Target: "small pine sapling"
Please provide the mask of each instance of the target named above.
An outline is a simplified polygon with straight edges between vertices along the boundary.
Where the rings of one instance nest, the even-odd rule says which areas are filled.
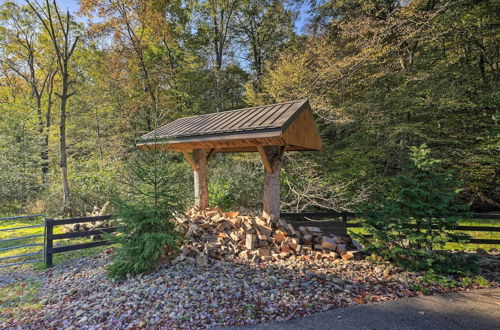
[[[453,173],[443,170],[440,161],[432,158],[430,149],[424,144],[419,147],[412,147],[410,151],[410,165],[404,169],[403,173],[395,178],[392,182],[389,194],[360,209],[363,227],[373,238],[367,239],[357,234],[357,238],[364,244],[367,251],[378,255],[401,266],[418,270],[428,270],[436,267],[443,271],[453,271],[454,266],[450,264],[451,256],[447,254],[437,253],[433,250],[441,248],[448,242],[457,242],[465,239],[469,236],[450,232],[458,225],[459,219],[466,217],[465,208],[458,200],[459,184],[453,177]]]
[[[164,254],[177,250],[182,237],[172,220],[172,213],[183,207],[180,193],[184,178],[182,166],[174,161],[171,154],[158,148],[150,148],[146,150],[138,150],[130,162],[128,174],[125,181],[127,189],[127,198],[116,202],[117,206],[117,217],[120,221],[118,234],[110,238],[115,242],[119,243],[120,247],[108,269],[110,277],[117,279],[122,279],[129,275],[135,275],[150,271],[154,268],[159,258]]]

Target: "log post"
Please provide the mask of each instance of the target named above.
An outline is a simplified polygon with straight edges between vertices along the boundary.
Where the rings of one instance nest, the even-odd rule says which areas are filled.
[[[279,218],[280,216],[280,175],[281,163],[284,150],[284,147],[279,146],[261,147],[259,145],[258,150],[264,165],[265,170],[264,177],[264,187],[263,210],[263,216]]]
[[[194,149],[193,152],[193,158],[195,166],[193,167],[194,173],[195,204],[201,209],[207,208],[209,206],[208,195],[208,188],[207,167],[207,163],[208,159],[206,151],[203,149]]]

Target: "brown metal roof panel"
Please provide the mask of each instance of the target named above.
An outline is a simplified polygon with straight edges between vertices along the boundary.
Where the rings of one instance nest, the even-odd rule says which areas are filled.
[[[211,127],[212,127],[222,120],[223,120],[225,116],[228,116],[228,114],[223,112],[224,113],[213,113],[205,115],[199,116],[202,117],[202,121],[197,126],[192,128],[192,131],[197,132],[195,133],[201,132],[205,132]]]
[[[202,124],[206,122],[206,119],[204,115],[200,115],[202,116],[197,116],[178,119],[183,121],[183,125],[178,127],[179,128],[170,132],[169,133],[175,136],[175,135],[182,134],[189,134],[190,132],[197,131],[199,126],[204,125]]]
[[[217,119],[219,120],[213,120],[211,125],[210,125],[205,129],[207,132],[214,131],[218,131],[223,124],[224,123],[228,121],[233,115],[231,112],[223,112],[221,116]]]
[[[261,107],[251,112],[246,113],[241,116],[239,122],[234,125],[233,129],[243,129],[248,127],[252,127],[251,124],[252,121],[259,118],[265,111],[267,107]]]
[[[205,128],[212,124],[212,123],[217,121],[217,118],[211,118],[207,116],[200,116],[199,120],[195,122],[193,120],[192,124],[187,127],[180,132],[176,133],[176,135],[196,135],[200,133],[201,132],[205,132]]]
[[[204,117],[204,118],[196,123],[194,123],[182,132],[181,133],[180,135],[188,135],[197,134],[200,132],[205,132],[205,128],[212,123],[212,122],[217,120],[217,118],[208,118]]]
[[[233,114],[233,116],[226,122],[220,126],[220,129],[225,131],[226,130],[233,130],[236,125],[242,120],[242,116],[241,111],[234,111]],[[252,109],[248,111],[247,116],[248,114],[249,113],[255,111],[256,108],[250,108]]]
[[[277,126],[281,127],[291,120],[292,118],[295,119],[300,113],[301,108],[303,107],[304,103],[299,104],[295,103],[296,104],[291,104],[285,111],[284,113],[273,120],[273,126]]]
[[[276,124],[276,119],[286,114],[288,109],[290,108],[290,104],[282,104],[280,107],[275,110],[271,111],[270,112],[266,119],[266,120],[264,124],[268,127],[278,127],[280,126]]]
[[[273,107],[268,111],[266,112],[265,116],[263,116],[259,124],[261,126],[265,127],[269,127],[273,126],[271,124],[272,121],[270,120],[273,116],[278,115],[282,112],[283,107],[287,106],[285,104],[281,104]]]
[[[280,108],[280,105],[275,105],[273,106],[269,106],[263,107],[263,111],[259,113],[259,115],[254,118],[249,124],[251,126],[261,127],[265,127],[266,125],[266,119],[269,115],[269,114],[274,112],[275,111]]]
[[[281,108],[276,111],[275,113],[271,113],[269,117],[267,118],[266,123],[268,127],[276,127],[280,126],[276,124],[276,120],[286,114],[287,110],[290,108],[291,104],[283,104]]]
[[[230,115],[227,119],[222,122],[218,123],[217,127],[216,125],[217,130],[224,131],[228,130],[229,129],[234,128],[235,123],[237,123],[241,121],[242,113],[241,111],[229,111]]]
[[[143,135],[141,139],[170,138],[178,138],[211,135],[216,135],[226,133],[257,131],[262,131],[268,129],[279,128],[293,120],[298,114],[303,105],[307,103],[307,100],[300,100],[269,105],[207,114],[183,118],[178,119],[157,129],[158,130]]]
[[[203,120],[203,118],[199,117],[191,117],[187,118],[181,118],[176,121],[180,123],[179,124],[176,128],[169,131],[169,134],[173,135],[177,134],[181,134],[183,132],[187,131],[194,125]]]

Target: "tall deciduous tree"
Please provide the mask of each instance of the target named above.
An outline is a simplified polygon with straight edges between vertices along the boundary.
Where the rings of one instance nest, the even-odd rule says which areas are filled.
[[[14,3],[5,2],[2,9],[2,24],[5,28],[2,38],[5,45],[3,55],[0,59],[0,63],[4,66],[3,71],[10,72],[25,81],[29,95],[34,100],[38,124],[39,139],[41,146],[41,161],[42,183],[46,185],[49,168],[48,152],[51,117],[52,99],[55,75],[57,70],[54,65],[54,59],[53,52],[44,47],[43,40],[43,30],[40,32],[40,25],[27,9],[21,7]],[[44,105],[44,96],[46,100]]]
[[[35,3],[28,2],[31,8],[42,24],[49,35],[55,52],[58,70],[61,80],[60,92],[56,93],[60,100],[60,110],[59,114],[60,118],[59,128],[60,156],[60,163],[63,197],[63,208],[64,212],[71,211],[70,200],[70,191],[68,181],[67,149],[66,138],[66,125],[67,107],[68,99],[77,92],[70,87],[74,82],[71,78],[71,59],[79,40],[79,36],[74,34],[71,17],[69,11],[64,15],[62,15],[55,0],[51,3],[47,0],[44,7],[35,1]]]
[[[214,71],[215,79],[214,93],[216,109],[218,111],[224,110],[224,104],[222,98],[222,71],[225,64],[225,59],[227,55],[228,49],[235,37],[234,29],[235,23],[235,17],[239,8],[240,1],[236,0],[208,0],[201,3],[200,11],[202,19],[198,27],[199,31],[203,34],[212,49],[213,63],[212,67]]]
[[[243,1],[240,8],[236,14],[236,23],[235,30],[239,38],[239,44],[244,48],[246,60],[250,63],[253,74],[253,87],[257,92],[260,91],[261,81],[267,62],[276,59],[278,50],[294,37],[294,20],[296,15],[292,10],[285,8],[283,1],[269,0]]]
[[[182,102],[176,92],[179,82],[177,78],[183,59],[178,55],[183,52],[179,44],[185,31],[189,9],[183,6],[181,2],[166,2],[131,0],[103,0],[95,1],[85,0],[81,2],[81,11],[89,16],[97,15],[100,19],[92,25],[92,35],[97,38],[110,38],[114,45],[105,51],[110,60],[109,72],[117,82],[115,86],[130,96],[138,94],[129,105],[132,116],[131,120],[141,131],[150,131],[155,125],[155,113],[165,113],[178,107]],[[141,102],[142,94],[146,98]],[[161,115],[159,120],[166,120]]]

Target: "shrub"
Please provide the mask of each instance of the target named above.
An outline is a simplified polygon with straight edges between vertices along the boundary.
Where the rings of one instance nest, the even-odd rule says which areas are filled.
[[[230,181],[225,182],[221,179],[215,180],[209,181],[209,199],[212,205],[220,206],[223,210],[229,210],[235,207],[235,186]]]
[[[124,200],[115,201],[117,208],[117,215],[120,220],[118,235],[110,236],[113,241],[121,245],[112,262],[108,267],[110,277],[117,279],[122,279],[128,275],[135,275],[152,270],[163,253],[174,251],[178,248],[181,236],[171,218],[174,211],[184,207],[180,193],[186,177],[184,168],[168,152],[150,149],[152,150],[138,151],[136,156],[130,161],[129,172],[126,176],[127,196]]]
[[[454,180],[451,172],[442,170],[440,161],[432,158],[428,147],[423,145],[419,147],[412,147],[410,154],[411,163],[402,173],[393,180],[389,194],[385,198],[377,200],[360,210],[363,228],[374,237],[368,240],[357,236],[365,245],[367,251],[378,255],[401,266],[416,270],[424,270],[433,269],[444,272],[458,272],[462,265],[467,264],[469,260],[463,260],[444,252],[436,253],[434,249],[441,248],[448,242],[458,242],[468,237],[464,235],[449,233],[456,227],[458,220],[467,214],[462,213],[466,208],[457,201],[458,190],[458,182]],[[436,215],[445,215],[440,218]]]
[[[164,252],[166,247],[169,251],[176,251],[180,236],[177,232],[174,223],[169,220],[169,216],[160,208],[146,208],[141,205],[136,205],[128,203],[119,205],[117,214],[123,221],[123,225],[120,226],[119,234],[113,237],[114,242],[122,244],[121,245],[113,261],[108,267],[109,275],[113,278],[118,279],[122,279],[128,275],[135,275],[152,270]]]
[[[244,154],[216,154],[211,157],[208,169],[210,178],[209,183],[209,198],[211,206],[219,206],[224,210],[231,210],[252,213],[256,211],[261,212],[263,176],[263,167],[258,155]]]

